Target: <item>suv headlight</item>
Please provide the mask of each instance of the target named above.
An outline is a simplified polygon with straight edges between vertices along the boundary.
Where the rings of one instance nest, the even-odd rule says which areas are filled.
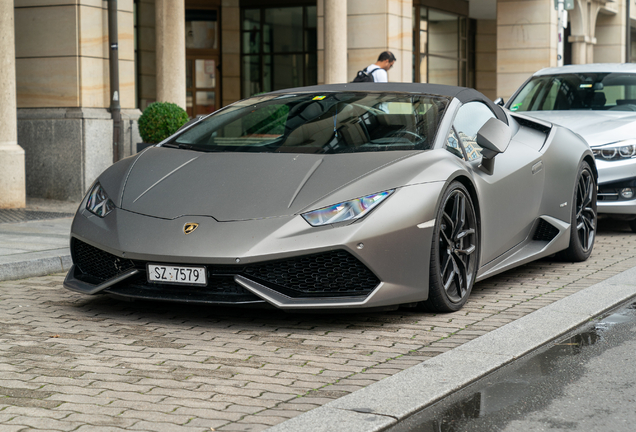
[[[630,159],[636,157],[636,140],[632,139],[592,148],[592,150],[596,159],[610,161]]]
[[[311,226],[318,226],[356,220],[361,218],[367,214],[395,191],[393,190],[388,190],[330,206],[315,210],[302,214],[302,216]]]
[[[115,205],[112,201],[108,196],[103,188],[99,182],[97,181],[90,191],[86,207],[87,210],[96,215],[103,218],[104,217],[115,209]]]

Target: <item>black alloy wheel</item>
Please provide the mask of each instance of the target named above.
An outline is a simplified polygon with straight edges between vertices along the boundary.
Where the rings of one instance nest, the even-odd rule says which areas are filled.
[[[429,298],[424,303],[425,309],[443,312],[451,312],[459,310],[466,302],[472,289],[477,272],[479,249],[479,235],[475,210],[467,189],[460,182],[453,182],[444,193],[435,222],[431,252],[429,280]]]
[[[570,244],[568,248],[560,253],[561,258],[569,261],[578,262],[585,261],[590,255],[594,246],[597,223],[597,186],[595,177],[588,163],[584,161],[579,170],[572,207],[571,230]]]

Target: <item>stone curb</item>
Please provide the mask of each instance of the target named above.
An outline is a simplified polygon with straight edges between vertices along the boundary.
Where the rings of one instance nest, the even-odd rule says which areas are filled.
[[[608,279],[569,296],[460,346],[327,404],[267,429],[268,432],[295,432],[301,430],[316,432],[342,430],[349,432],[365,432],[382,431],[433,403],[522,356],[584,324],[593,318],[623,303],[636,296],[636,266]]]
[[[50,252],[38,252],[21,255],[19,259],[12,262],[0,262],[0,281],[16,280],[30,277],[43,276],[54,273],[66,272],[70,269],[72,262],[68,248],[57,250],[52,254]]]

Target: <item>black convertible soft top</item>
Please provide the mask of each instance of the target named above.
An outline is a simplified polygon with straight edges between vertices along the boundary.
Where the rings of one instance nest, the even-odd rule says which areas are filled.
[[[412,93],[435,95],[451,98],[455,98],[464,103],[471,101],[480,101],[488,105],[498,118],[508,124],[507,118],[502,108],[494,103],[488,98],[481,93],[474,89],[462,87],[434,84],[420,83],[345,83],[341,84],[320,85],[285,89],[270,92],[273,93],[290,93],[313,92],[345,92],[350,91]]]

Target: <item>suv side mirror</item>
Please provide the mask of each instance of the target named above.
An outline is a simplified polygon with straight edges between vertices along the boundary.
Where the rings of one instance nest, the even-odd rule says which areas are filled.
[[[504,152],[508,147],[511,137],[511,131],[508,125],[501,121],[495,118],[490,118],[478,131],[476,139],[477,144],[482,148],[481,152],[483,157],[481,165],[481,169],[488,174],[491,175],[494,169],[494,157],[498,154]]]

